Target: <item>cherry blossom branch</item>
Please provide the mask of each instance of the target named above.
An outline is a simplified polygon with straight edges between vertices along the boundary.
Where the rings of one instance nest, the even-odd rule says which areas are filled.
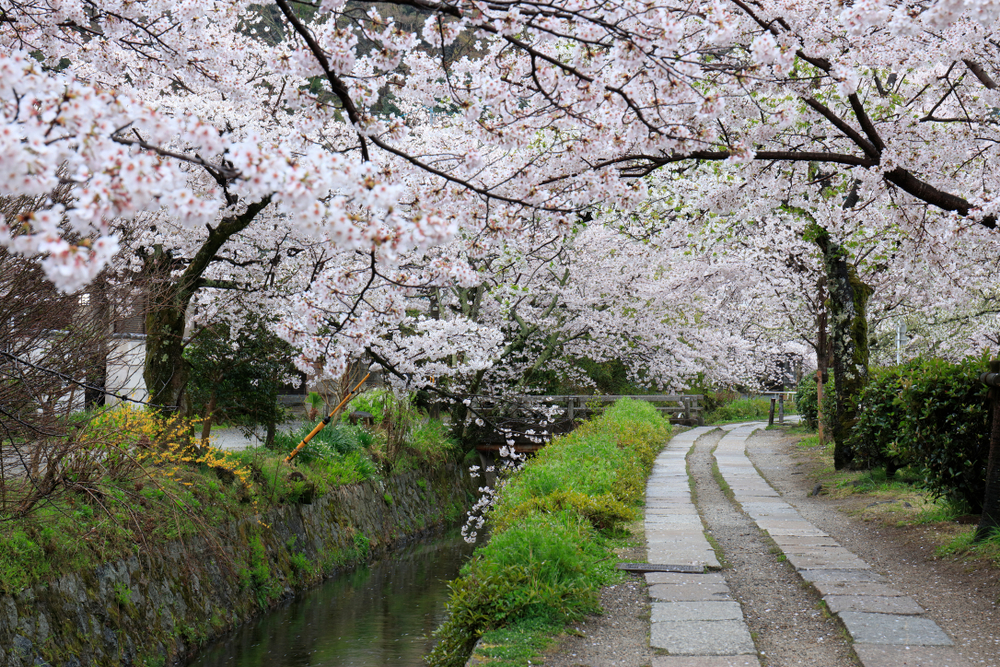
[[[328,59],[324,51],[310,31],[298,18],[286,0],[275,0],[275,4],[279,7],[295,31],[306,43],[310,51],[322,68],[333,93],[338,97],[357,133],[362,156],[365,161],[371,161],[365,137],[361,134],[362,120],[354,101],[342,80],[333,72]]]

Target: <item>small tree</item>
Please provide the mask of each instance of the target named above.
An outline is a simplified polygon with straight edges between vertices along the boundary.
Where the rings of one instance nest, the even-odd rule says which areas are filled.
[[[221,323],[204,330],[187,347],[186,356],[190,366],[189,394],[192,407],[203,418],[202,441],[207,441],[213,423],[224,420],[234,424],[249,434],[259,426],[266,427],[265,447],[272,447],[277,422],[283,420],[284,412],[277,402],[278,393],[286,378],[294,375],[295,370],[291,362],[294,349],[269,331],[264,321],[256,317],[249,317],[237,332],[227,323]]]

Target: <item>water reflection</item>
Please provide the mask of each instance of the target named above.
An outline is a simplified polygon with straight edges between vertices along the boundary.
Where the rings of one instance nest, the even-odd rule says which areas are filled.
[[[227,639],[207,648],[190,667],[235,667],[374,666],[415,667],[423,664],[423,657],[434,644],[429,634],[443,621],[448,581],[456,576],[473,549],[455,533],[431,542],[413,546],[378,564],[341,575],[283,607],[240,629]]]

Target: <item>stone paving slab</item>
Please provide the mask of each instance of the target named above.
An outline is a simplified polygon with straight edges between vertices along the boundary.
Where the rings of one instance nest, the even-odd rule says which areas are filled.
[[[759,667],[760,663],[758,657],[744,656],[655,656],[652,661],[652,667]]]
[[[899,615],[846,611],[839,614],[853,640],[857,643],[876,644],[932,646],[949,646],[954,643],[932,620],[916,616]]]
[[[901,597],[905,594],[884,584],[872,582],[816,581],[811,583],[821,597],[841,595],[858,595],[888,597]]]
[[[743,616],[739,603],[734,601],[686,601],[682,602],[654,602],[651,606],[651,622],[702,621],[742,620]]]
[[[689,573],[656,572],[654,573],[645,573],[646,584],[696,585],[727,585],[723,575],[718,573],[693,574]]]
[[[774,541],[783,551],[796,549],[803,547],[816,547],[839,546],[837,542],[829,536],[825,535],[819,535],[802,537],[783,535],[771,536]]]
[[[798,528],[778,526],[774,526],[765,529],[777,542],[777,536],[802,537],[826,537],[825,533],[815,528]]]
[[[648,526],[658,527],[683,526],[703,526],[700,517],[696,514],[688,515],[672,514],[665,516],[655,516],[647,517],[645,523]]]
[[[662,622],[652,623],[650,645],[655,648],[666,649],[671,655],[683,655],[706,656],[716,655],[729,656],[747,654],[755,654],[756,650],[746,625],[742,620],[718,621]]]
[[[924,609],[914,600],[907,596],[844,595],[828,595],[823,597],[831,612],[838,614],[842,612],[866,612],[886,614],[917,615],[924,613]]]
[[[708,555],[688,558],[687,560],[682,560],[678,558],[669,550],[661,551],[649,551],[648,560],[663,564],[686,565],[695,565],[710,569],[721,569],[721,565],[714,555]]]
[[[655,584],[649,587],[648,591],[650,599],[671,602],[696,601],[726,601],[731,600],[727,584],[683,584],[679,585],[669,584]]]
[[[861,570],[870,569],[869,565],[855,555],[819,555],[786,553],[786,557],[796,570],[825,569],[835,568],[844,570],[853,569]]]
[[[886,582],[886,578],[872,570],[853,570],[830,568],[828,569],[816,569],[799,571],[799,575],[805,580],[813,583],[818,582]]]
[[[963,658],[954,648],[947,647],[901,646],[891,646],[860,644],[854,644],[854,649],[864,667],[972,667],[972,663]],[[654,657],[653,665],[657,664]]]

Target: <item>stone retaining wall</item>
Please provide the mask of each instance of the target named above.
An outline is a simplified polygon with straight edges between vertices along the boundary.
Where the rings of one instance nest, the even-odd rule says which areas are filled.
[[[460,517],[475,489],[464,470],[456,465],[433,472],[403,474],[385,482],[371,482],[341,487],[307,505],[282,506],[253,519],[214,528],[197,537],[171,543],[161,549],[106,564],[89,571],[69,573],[51,581],[27,588],[17,595],[0,595],[0,667],[122,665],[180,665],[203,643],[345,567],[368,561]]]

